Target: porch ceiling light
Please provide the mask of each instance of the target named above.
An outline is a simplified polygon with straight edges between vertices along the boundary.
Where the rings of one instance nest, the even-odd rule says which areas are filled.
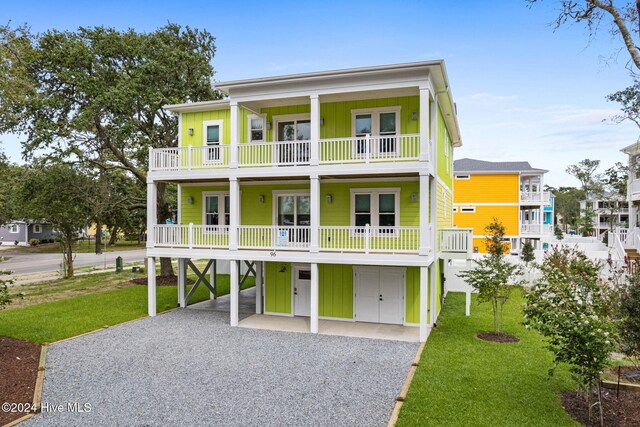
[[[325,197],[327,203],[332,203],[332,194],[327,194]]]
[[[191,136],[195,135],[194,134],[194,128],[188,128],[188,134]]]

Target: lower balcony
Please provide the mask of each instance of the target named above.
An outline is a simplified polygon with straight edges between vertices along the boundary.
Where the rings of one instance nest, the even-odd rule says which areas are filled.
[[[449,259],[458,258],[472,258],[473,236],[473,228],[449,228],[438,230],[439,234],[439,254],[441,258]]]
[[[532,224],[524,223],[520,225],[520,235],[549,235],[553,234],[553,226],[550,224]]]
[[[418,254],[420,243],[420,227],[399,226],[395,227],[372,227],[322,226],[318,228],[319,234],[319,252],[378,254]],[[310,251],[311,226],[268,226],[240,225],[238,229],[238,249],[247,250],[276,251]],[[229,226],[190,225],[154,225],[154,248],[229,249]]]

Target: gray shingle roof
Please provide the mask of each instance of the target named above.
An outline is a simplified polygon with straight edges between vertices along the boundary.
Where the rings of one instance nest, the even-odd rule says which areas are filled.
[[[543,173],[548,172],[547,170],[539,169],[531,167],[530,162],[522,161],[494,162],[465,158],[454,161],[454,172],[533,172],[539,172]]]

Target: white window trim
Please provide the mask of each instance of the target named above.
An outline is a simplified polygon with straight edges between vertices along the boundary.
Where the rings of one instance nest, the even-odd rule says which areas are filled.
[[[453,177],[457,180],[470,180],[470,175],[468,174],[457,174]]]
[[[294,121],[295,122],[302,120],[311,120],[310,113],[299,113],[295,114],[278,115],[272,116],[273,125],[272,126],[272,141],[278,142],[277,136],[278,124],[280,122]]]
[[[356,115],[371,114],[372,118],[372,130],[371,135],[375,136],[379,135],[379,117],[381,113],[388,113],[392,112],[396,113],[396,135],[401,135],[401,106],[391,106],[387,107],[383,107],[359,109],[351,109],[351,133],[352,137],[356,136],[355,128],[356,124]]]
[[[20,232],[20,228],[18,224],[10,224],[9,226],[8,224],[9,232],[13,234],[17,234]]]
[[[370,213],[372,221],[377,224],[368,224],[373,227],[378,227],[379,225],[378,221],[379,209],[378,202],[380,198],[376,197],[380,194],[394,194],[395,198],[395,217],[394,221],[397,227],[400,226],[400,188],[394,187],[384,187],[380,188],[350,188],[350,226],[355,228],[355,196],[358,194],[369,194],[371,197],[371,211]]]
[[[471,206],[463,206],[459,207],[459,212],[462,213],[474,213],[476,212],[476,208]]]
[[[42,225],[40,224],[33,224],[33,233],[36,234],[41,234],[42,232]]]
[[[247,116],[247,141],[250,143],[261,143],[266,142],[267,130],[266,126],[267,120],[267,114],[251,114]],[[252,134],[251,121],[254,119],[261,119],[263,123],[263,138],[260,140],[252,140]]]
[[[225,217],[226,211],[224,211],[224,197],[230,195],[228,191],[202,191],[202,224],[205,228],[207,226],[206,219],[206,205],[206,197],[214,196],[218,196],[218,204],[219,210],[218,214],[219,222],[217,225],[212,225],[209,227],[220,227],[218,226],[226,227],[230,225],[225,223]],[[222,197],[222,203],[220,202]],[[219,223],[222,222],[222,224]]]
[[[278,226],[278,207],[277,198],[283,196],[294,196],[292,197],[301,196],[310,196],[310,190],[300,189],[302,190],[272,190],[272,226]],[[295,216],[297,216],[297,205],[294,204],[294,208]]]

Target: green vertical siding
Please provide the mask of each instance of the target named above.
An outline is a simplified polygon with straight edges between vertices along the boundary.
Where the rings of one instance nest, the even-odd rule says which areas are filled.
[[[325,317],[353,319],[353,265],[341,265],[321,264],[319,267],[319,315]]]
[[[219,191],[228,192],[228,186],[181,186],[181,200],[179,201],[181,209],[181,224],[187,224],[192,223],[196,225],[202,224],[203,210],[203,200],[202,193],[206,191]],[[191,196],[193,199],[193,204],[188,203]]]
[[[437,109],[437,154],[437,175],[440,179],[447,187],[452,188],[452,184],[453,168],[451,163],[453,154],[453,146],[449,137],[449,143],[448,152],[449,154],[448,159],[445,155],[445,145],[446,139],[445,134],[449,134],[440,108]]]
[[[291,263],[281,262],[267,262],[265,276],[265,311],[273,313],[292,314],[291,301],[291,284],[292,270]],[[281,272],[283,265],[286,271]]]
[[[273,225],[273,208],[274,210],[273,190],[309,190],[309,184],[279,184],[275,185],[253,185],[241,186],[241,225]],[[264,203],[259,203],[260,195],[263,195],[265,200]]]
[[[406,272],[406,296],[405,300],[406,310],[405,322],[408,323],[418,324],[420,319],[420,267],[407,267]]]

